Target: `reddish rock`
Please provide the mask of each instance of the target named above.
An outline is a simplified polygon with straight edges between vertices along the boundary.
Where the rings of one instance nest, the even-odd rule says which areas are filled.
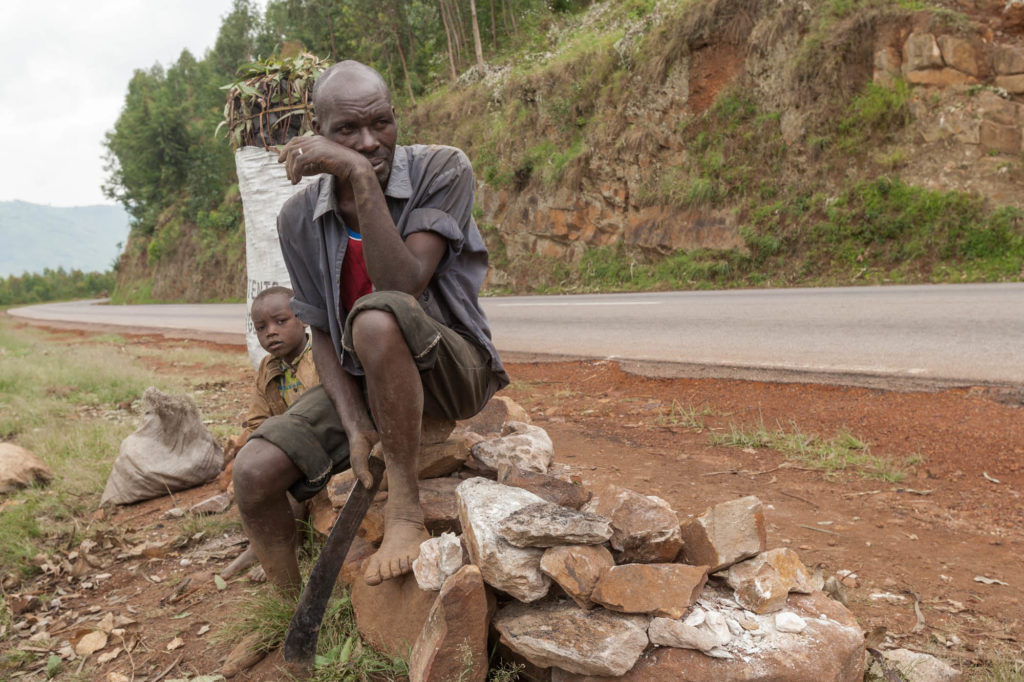
[[[7,493],[36,484],[47,484],[53,477],[52,471],[42,461],[29,451],[12,443],[0,443],[0,494]]]
[[[766,549],[766,526],[762,505],[758,497],[748,496],[716,505],[695,518],[686,520],[681,525],[681,533],[684,544],[683,553],[686,562],[695,565],[709,566],[709,572],[714,573],[739,561],[756,555]]]
[[[310,499],[308,503],[309,521],[315,530],[323,535],[327,535],[333,527],[338,515],[338,511],[332,505],[326,489],[326,487]]]
[[[497,481],[502,484],[521,488],[532,492],[548,502],[575,509],[579,509],[592,498],[592,493],[581,486],[558,478],[549,474],[523,470],[509,464],[500,464],[497,471]]]
[[[353,580],[351,588],[351,599],[358,631],[361,637],[372,646],[393,656],[399,656],[407,660],[413,646],[417,640],[437,597],[437,592],[420,590],[414,576],[410,573],[371,587],[362,579]]]
[[[948,68],[908,71],[904,77],[910,84],[943,87],[958,85],[968,85],[978,83],[977,79],[956,69]]]
[[[584,510],[611,519],[613,531],[610,543],[618,563],[665,563],[674,561],[683,545],[678,517],[667,502],[655,496],[646,496],[611,484],[585,505]]]
[[[940,35],[937,41],[944,62],[947,66],[975,77],[980,75],[978,63],[973,45],[969,41],[950,35]]]
[[[486,679],[488,670],[487,640],[489,617],[486,589],[478,567],[467,565],[446,580],[432,607],[409,659],[410,682],[447,682],[452,679],[467,682],[481,682]]]
[[[874,58],[874,62],[873,83],[887,87],[892,87],[901,73],[901,58],[898,52],[892,47],[887,47],[876,51]]]
[[[727,582],[735,591],[736,600],[745,608],[760,614],[776,611],[782,608],[786,603],[790,591],[810,593],[815,591],[809,574],[796,552],[787,548],[778,548],[763,553],[754,558],[732,566],[728,571]]]
[[[995,77],[995,86],[1005,89],[1008,93],[1015,94],[1024,94],[1024,73],[1017,75],[1007,75]]]
[[[614,560],[610,552],[603,546],[581,546],[558,546],[546,550],[541,559],[541,570],[555,581],[581,608],[592,609],[595,605],[590,596],[602,574],[615,565]]]
[[[497,436],[502,434],[506,425],[510,422],[530,422],[529,416],[525,409],[514,401],[504,396],[493,396],[480,412],[472,418],[459,423],[460,428],[484,436]]]
[[[231,497],[226,491],[200,501],[189,508],[189,512],[196,515],[203,515],[218,514],[227,511],[231,504]]]
[[[357,582],[365,582],[364,577],[363,562],[377,550],[376,546],[357,535],[353,539],[339,574],[339,581],[346,585],[350,586]]]
[[[438,419],[424,415],[421,421],[421,435],[420,444],[424,446],[442,443],[450,437],[456,425],[455,420],[445,419]]]
[[[602,574],[591,594],[591,600],[611,610],[624,613],[646,613],[673,619],[681,618],[697,599],[707,580],[707,567],[671,563],[667,564],[631,564],[612,567]]]
[[[458,516],[458,507],[455,489],[462,480],[452,477],[423,479],[419,483],[419,496],[424,515],[424,521],[428,531],[433,535],[438,535],[445,532],[461,533],[461,526]]]
[[[980,144],[986,150],[994,150],[1006,154],[1019,154],[1022,150],[1022,131],[1019,125],[1008,126],[985,120],[980,123]]]
[[[993,45],[993,69],[997,75],[1011,75],[1024,73],[1024,47],[1020,47],[1007,45]]]
[[[629,672],[618,679],[622,682],[782,682],[859,682],[863,679],[865,654],[862,631],[850,611],[820,592],[809,595],[791,595],[785,607],[807,620],[807,627],[800,635],[785,635],[774,646],[766,647],[755,653],[738,655],[732,659],[713,658],[695,650],[671,648],[653,648],[641,657]],[[552,668],[551,682],[608,682],[607,678],[574,674]]]
[[[464,465],[472,446],[477,441],[471,434],[459,433],[440,443],[421,446],[419,462],[419,479],[425,479],[436,478],[446,476],[458,470]]]
[[[943,66],[942,54],[933,35],[929,33],[920,33],[916,32],[909,35],[903,46],[903,67],[904,73]]]

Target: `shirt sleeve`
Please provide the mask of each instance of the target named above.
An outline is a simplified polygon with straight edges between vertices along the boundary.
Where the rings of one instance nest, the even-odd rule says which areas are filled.
[[[305,192],[301,192],[288,200],[278,215],[277,226],[281,251],[289,276],[293,293],[291,307],[295,315],[305,324],[329,332],[327,308],[323,293],[318,286],[318,274],[311,269],[318,261],[318,249],[314,237],[315,231],[310,212],[306,210]]]
[[[445,261],[461,252],[472,217],[474,194],[474,183],[472,169],[468,159],[462,151],[452,147],[447,147],[435,154],[428,164],[426,186],[421,196],[417,197],[417,206],[410,211],[403,233],[403,239],[416,232],[431,231],[445,238],[448,243],[448,252]]]

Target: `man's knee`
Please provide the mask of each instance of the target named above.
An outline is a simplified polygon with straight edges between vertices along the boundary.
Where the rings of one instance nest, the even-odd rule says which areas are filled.
[[[362,363],[372,362],[374,358],[398,345],[405,347],[405,343],[401,328],[393,314],[383,310],[370,309],[361,311],[354,319],[352,329],[352,342],[356,353]]]
[[[236,499],[240,505],[256,503],[267,498],[283,494],[294,481],[298,470],[282,450],[265,439],[255,438],[249,440],[239,452],[235,460],[232,476]]]

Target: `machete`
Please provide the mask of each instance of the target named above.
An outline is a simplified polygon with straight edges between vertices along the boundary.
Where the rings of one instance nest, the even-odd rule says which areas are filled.
[[[373,479],[371,487],[367,488],[357,479],[324,545],[301,595],[285,639],[284,654],[285,661],[311,667],[314,663],[319,632],[327,604],[352,541],[379,486],[384,469],[384,461],[377,457],[369,457],[368,464]]]

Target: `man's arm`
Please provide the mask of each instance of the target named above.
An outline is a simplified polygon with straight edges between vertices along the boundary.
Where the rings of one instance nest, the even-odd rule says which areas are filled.
[[[344,205],[340,208],[345,215],[355,217],[353,228],[362,233],[363,253],[371,280],[377,290],[396,290],[418,297],[427,286],[447,248],[444,238],[431,232],[415,233],[403,241],[391,218],[379,181],[370,163],[362,154],[319,135],[308,137],[295,137],[280,152],[279,160],[285,162],[288,176],[294,184],[304,176],[327,172],[335,176],[338,183],[348,183],[352,191],[351,205]]]
[[[329,334],[311,326],[313,359],[322,384],[337,412],[348,437],[350,453],[350,464],[355,475],[365,486],[370,487],[372,480],[368,467],[368,460],[371,449],[378,441],[379,437],[369,416],[366,404],[359,385],[351,375],[342,368]]]

